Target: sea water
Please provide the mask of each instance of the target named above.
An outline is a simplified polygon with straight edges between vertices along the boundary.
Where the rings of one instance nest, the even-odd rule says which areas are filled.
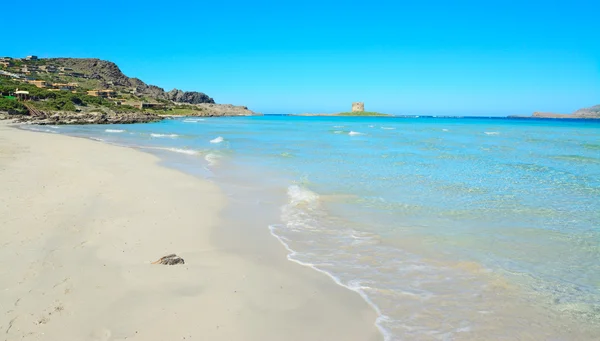
[[[269,191],[280,191],[286,198],[278,203],[280,217],[264,228],[285,246],[290,260],[322,272],[337,283],[360,294],[380,315],[376,323],[386,340],[447,340],[528,339],[539,340],[600,339],[600,122],[588,120],[533,120],[468,118],[264,117],[184,118],[148,124],[100,126],[57,126],[33,127],[138,148],[160,155],[168,164],[236,189],[248,184],[266,190],[257,192],[255,201],[268,200]]]

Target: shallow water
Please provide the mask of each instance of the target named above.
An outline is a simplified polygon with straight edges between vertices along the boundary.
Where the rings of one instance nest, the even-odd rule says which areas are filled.
[[[378,325],[388,340],[545,339],[551,340],[598,339],[600,328],[600,122],[539,120],[420,118],[248,117],[236,118],[178,119],[139,125],[33,127],[139,148],[160,155],[166,163],[197,175],[209,177],[231,189],[248,184],[287,192],[287,202],[281,202],[281,219],[265,227],[289,249],[289,259],[324,272],[340,284],[358,292],[379,312]],[[255,200],[272,200],[266,195]]]

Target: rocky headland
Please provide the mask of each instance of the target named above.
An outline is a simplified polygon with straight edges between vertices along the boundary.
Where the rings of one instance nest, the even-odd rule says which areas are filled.
[[[0,119],[13,119],[18,122],[25,122],[39,124],[87,124],[142,123],[158,121],[165,117],[180,116],[249,116],[257,115],[245,106],[216,103],[214,99],[203,92],[175,89],[167,91],[157,86],[148,84],[139,79],[126,76],[115,63],[98,59],[82,58],[21,58],[0,57]]]
[[[544,112],[534,112],[532,116],[523,116],[513,115],[508,117],[523,118],[543,118],[566,119],[600,119],[600,105],[596,105],[594,106],[580,109],[570,114],[563,114]]]

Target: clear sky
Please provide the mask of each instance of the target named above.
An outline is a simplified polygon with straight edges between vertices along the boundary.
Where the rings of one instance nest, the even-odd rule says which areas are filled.
[[[25,6],[11,5],[10,15],[2,14],[3,39],[0,45],[0,55],[18,57],[33,54],[43,57],[95,57],[116,62],[125,74],[165,88],[201,91],[215,98],[216,102],[239,104],[264,113],[332,112],[349,110],[352,101],[365,101],[367,110],[398,114],[443,114],[490,115],[529,114],[534,111],[570,112],[578,108],[600,104],[600,1],[537,1],[339,1],[139,1],[48,1],[32,0]]]

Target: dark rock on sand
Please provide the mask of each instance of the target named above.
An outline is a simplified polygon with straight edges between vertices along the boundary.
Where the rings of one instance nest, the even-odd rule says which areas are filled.
[[[164,256],[159,259],[156,261],[152,262],[152,264],[173,265],[181,264],[185,264],[184,260],[180,257],[175,254],[169,254],[171,255]]]

